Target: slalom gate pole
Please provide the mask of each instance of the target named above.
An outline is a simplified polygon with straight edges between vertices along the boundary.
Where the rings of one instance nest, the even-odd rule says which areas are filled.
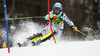
[[[53,32],[51,23],[50,16],[50,6],[49,2],[51,1],[48,0],[48,13],[49,23],[52,34],[55,44],[56,44],[56,42]]]
[[[10,49],[9,42],[9,37],[8,26],[7,15],[6,4],[6,0],[3,0],[4,4],[4,10],[5,16],[6,28],[7,37],[7,41],[8,53],[10,53]]]
[[[76,31],[87,37],[93,40],[97,40],[96,39],[89,36],[82,32],[78,30]]]

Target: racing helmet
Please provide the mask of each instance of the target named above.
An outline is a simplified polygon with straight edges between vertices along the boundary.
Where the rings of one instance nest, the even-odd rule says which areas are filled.
[[[61,12],[62,10],[62,4],[58,2],[54,4],[53,7],[53,12],[55,12],[57,10]]]

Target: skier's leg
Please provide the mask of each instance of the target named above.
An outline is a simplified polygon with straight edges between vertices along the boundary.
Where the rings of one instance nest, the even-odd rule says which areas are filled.
[[[49,33],[41,38],[42,42],[44,42],[52,37],[52,32]],[[55,36],[57,32],[55,31],[53,31],[53,33]]]
[[[52,32],[49,32],[48,34],[40,38],[34,42],[34,45],[38,45],[43,42],[44,42],[52,37]],[[61,35],[62,31],[62,29],[55,29],[57,30],[53,31],[54,35],[57,37]]]
[[[38,45],[43,42],[44,42],[52,37],[52,32],[51,32],[46,35],[38,39],[32,43],[34,45],[32,46],[37,45]],[[54,32],[53,30],[54,36],[56,34],[55,30]]]
[[[42,35],[43,34],[39,33],[38,34],[34,36],[27,39],[27,41],[24,41],[23,45],[24,43],[24,46],[26,46],[30,43],[35,44],[34,41],[42,37]]]
[[[29,40],[29,44],[30,43],[42,37],[42,34],[41,33],[36,35],[32,38],[34,39]]]
[[[50,38],[51,35],[53,35],[51,34],[49,37],[48,33],[51,32],[50,27],[45,27],[42,31],[41,33],[39,33],[31,37],[27,38],[27,40],[26,41],[25,40],[23,44],[18,43],[19,46],[27,46],[28,45],[28,43],[32,43],[34,46],[36,42],[36,45],[38,45],[40,43]],[[46,36],[46,37],[43,37],[43,36]],[[48,38],[47,38],[48,37]]]
[[[26,39],[31,40],[38,37],[42,36],[42,33],[38,33],[38,34],[31,36],[28,38]]]
[[[18,43],[16,44],[20,47],[25,46],[23,47],[27,46],[30,42],[31,43],[33,44],[35,40],[36,40],[42,37],[42,33],[39,33],[35,35],[26,39],[27,40],[22,43]]]
[[[52,33],[49,25],[48,25],[42,30],[41,34],[42,32],[43,37],[42,37],[34,42],[35,44],[33,45],[37,45],[43,42],[44,42],[52,37]],[[54,35],[56,35],[57,31],[56,33],[55,28],[56,30],[55,26],[52,26]]]
[[[42,37],[42,33],[39,33],[33,36],[29,36],[31,37],[27,38],[26,42],[25,40],[23,44],[25,44],[25,45],[29,43],[32,43],[39,38],[40,38]]]

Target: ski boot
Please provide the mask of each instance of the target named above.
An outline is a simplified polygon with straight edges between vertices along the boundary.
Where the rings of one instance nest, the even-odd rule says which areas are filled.
[[[21,44],[22,43],[18,43],[16,44],[20,47],[24,46],[22,47],[26,47],[28,45],[28,41],[25,41],[25,42]]]
[[[24,44],[18,43],[16,44],[20,47],[24,46],[22,45]]]
[[[40,38],[35,41],[31,43],[33,43],[33,46],[39,45],[42,41]]]

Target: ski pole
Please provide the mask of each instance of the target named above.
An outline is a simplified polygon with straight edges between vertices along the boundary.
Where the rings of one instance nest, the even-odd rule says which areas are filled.
[[[27,19],[38,18],[45,18],[45,16],[34,16],[32,17],[25,17],[13,18],[8,18],[8,20],[12,20],[19,19]]]
[[[76,30],[76,31],[89,38],[93,40],[97,40],[95,38],[91,37],[84,33],[78,30]]]
[[[45,16],[34,16],[32,17],[24,17],[12,18],[8,18],[8,20],[12,20],[21,19],[27,19],[38,18],[45,18]],[[0,21],[4,21],[5,19],[1,20]],[[51,17],[52,17],[52,16],[51,15]]]
[[[12,18],[8,18],[8,20],[12,20],[21,19],[27,19],[38,18],[45,18],[45,16],[34,16],[32,17],[24,17]],[[4,19],[0,20],[0,21],[4,21],[6,19]]]

